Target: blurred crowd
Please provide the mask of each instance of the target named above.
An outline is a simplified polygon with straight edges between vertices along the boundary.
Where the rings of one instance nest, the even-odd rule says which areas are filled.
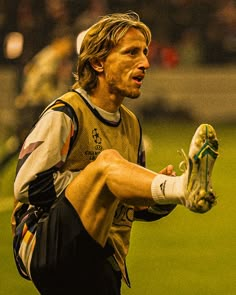
[[[236,0],[154,0],[150,1],[142,0],[46,0],[39,1],[35,0],[14,0],[8,1],[0,0],[0,36],[2,47],[0,53],[0,64],[10,64],[17,65],[18,74],[18,90],[29,93],[31,91],[31,102],[35,103],[40,95],[35,92],[39,84],[46,103],[47,101],[46,95],[52,98],[52,93],[59,94],[64,91],[66,86],[72,77],[71,73],[77,57],[76,42],[78,34],[96,22],[98,17],[108,13],[132,10],[136,11],[144,22],[150,26],[153,36],[153,40],[151,44],[149,57],[152,65],[164,68],[174,68],[178,66],[207,65],[223,65],[236,63]],[[17,104],[21,104],[22,95]]]
[[[223,65],[236,63],[236,0],[154,0],[150,1],[142,0],[39,0],[14,0],[8,1],[0,0],[0,39],[2,44],[0,52],[0,65],[15,65],[18,72],[18,91],[20,95],[16,99],[16,106],[22,109],[28,103],[35,106],[38,102],[47,104],[48,100],[63,93],[72,82],[73,75],[70,75],[75,69],[77,54],[77,45],[76,41],[79,33],[85,30],[95,22],[99,16],[114,12],[126,12],[130,10],[136,11],[144,22],[152,29],[153,39],[151,44],[149,57],[152,65],[164,68],[174,68],[178,66],[207,65]]]
[[[166,1],[160,0],[154,0],[150,1],[142,0],[46,0],[39,1],[35,0],[17,0],[5,1],[1,0],[0,5],[0,37],[2,46],[0,56],[0,63],[16,63],[21,69],[30,61],[32,57],[44,47],[51,43],[54,38],[70,33],[75,39],[79,32],[87,28],[96,21],[99,16],[112,12],[125,12],[129,10],[133,10],[140,14],[142,20],[152,28],[153,40],[151,54],[154,63],[164,67],[173,67],[179,64],[217,64],[234,63],[236,59],[236,0],[170,0]],[[6,52],[7,42],[14,32],[19,32],[23,38],[23,47],[18,56],[12,57]]]
[[[149,1],[141,0],[18,0],[4,1],[0,0],[0,38],[1,42],[0,59],[0,65],[13,65],[18,72],[17,86],[18,94],[15,99],[15,106],[18,111],[19,117],[16,124],[15,132],[20,138],[20,143],[24,137],[26,130],[25,126],[30,126],[32,121],[50,101],[66,91],[73,82],[73,77],[72,73],[75,69],[77,54],[77,38],[79,34],[97,21],[98,17],[108,13],[134,11],[138,13],[143,21],[150,27],[153,35],[153,40],[151,44],[149,57],[152,65],[170,69],[179,66],[208,65],[232,65],[236,63],[236,0],[155,0]],[[24,120],[22,120],[22,109],[27,110],[24,114]]]

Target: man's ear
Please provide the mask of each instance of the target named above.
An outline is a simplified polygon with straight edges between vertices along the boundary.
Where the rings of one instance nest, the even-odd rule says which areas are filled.
[[[99,73],[103,72],[104,68],[103,67],[103,62],[101,61],[95,60],[93,60],[89,63],[91,63],[91,65],[95,71],[99,72]]]

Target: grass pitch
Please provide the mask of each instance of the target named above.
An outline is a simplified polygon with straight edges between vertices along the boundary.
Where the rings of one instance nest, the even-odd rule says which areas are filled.
[[[236,168],[235,143],[236,125],[219,125],[212,123],[216,129],[220,145],[220,155],[216,162],[212,176],[214,189],[218,196],[218,204],[209,212],[202,215],[191,212],[180,206],[167,217],[155,222],[148,223],[140,222],[134,223],[131,239],[131,246],[127,261],[132,288],[122,285],[122,295],[200,295],[236,295],[236,247],[235,230],[236,218],[235,209],[236,205],[235,190]],[[31,283],[21,278],[18,274],[14,264],[12,252],[10,225],[15,159],[1,173],[0,184],[0,295],[33,295],[38,293]],[[176,150],[183,148],[187,152],[192,137],[199,124],[175,122],[168,123],[159,121],[143,124],[143,131],[147,139],[147,166],[157,171],[169,164],[174,164],[178,175],[179,174],[178,165],[181,159]]]

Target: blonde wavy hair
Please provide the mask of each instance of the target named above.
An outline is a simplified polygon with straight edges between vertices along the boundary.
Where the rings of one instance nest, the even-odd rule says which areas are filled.
[[[142,22],[141,22],[138,14],[134,12],[130,12],[126,13],[115,13],[104,16],[87,31],[82,42],[78,59],[77,70],[75,74],[76,83],[74,86],[74,88],[79,86],[86,90],[90,95],[93,89],[96,88],[98,80],[97,73],[92,67],[90,62],[95,60],[104,61],[111,51],[118,43],[123,36],[125,35],[130,28],[134,28],[140,31],[143,35],[146,41],[147,46],[149,46],[151,39],[151,32],[149,28]]]

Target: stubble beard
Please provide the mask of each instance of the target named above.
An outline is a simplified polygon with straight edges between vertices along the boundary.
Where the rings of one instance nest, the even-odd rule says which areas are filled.
[[[132,99],[137,99],[140,95],[141,94],[140,91],[134,91],[133,89],[133,91],[129,89],[123,89],[116,86],[116,84],[111,82],[110,84],[109,82],[109,89],[110,93],[111,93],[119,97],[126,97]]]

